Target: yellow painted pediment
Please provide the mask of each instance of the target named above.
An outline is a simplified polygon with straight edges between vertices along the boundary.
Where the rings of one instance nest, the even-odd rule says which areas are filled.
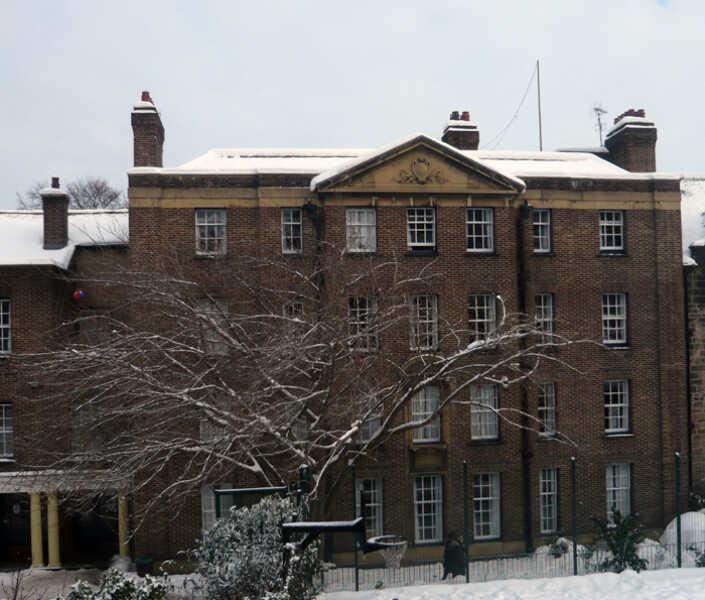
[[[314,180],[312,187],[319,192],[357,193],[370,194],[381,193],[404,194],[496,194],[519,193],[525,188],[520,180],[497,171],[447,145],[422,135],[408,142],[394,145],[351,162],[348,166],[328,174],[324,173]]]

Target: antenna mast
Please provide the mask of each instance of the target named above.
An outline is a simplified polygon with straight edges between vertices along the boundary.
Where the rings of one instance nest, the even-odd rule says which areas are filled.
[[[541,100],[540,70],[539,60],[537,60],[536,65],[537,80],[538,102],[538,115],[539,133],[540,151],[543,151],[542,130]]]
[[[594,117],[597,121],[597,127],[599,131],[600,146],[604,145],[603,144],[603,123],[602,118],[608,111],[602,107],[601,101],[596,101],[593,105],[591,111]]]

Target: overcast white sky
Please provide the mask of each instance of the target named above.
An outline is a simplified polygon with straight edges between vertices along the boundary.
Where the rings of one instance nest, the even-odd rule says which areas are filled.
[[[468,110],[481,131],[481,147],[499,134],[512,119],[540,59],[544,149],[598,145],[599,139],[590,109],[597,100],[608,110],[608,122],[628,108],[643,108],[658,127],[657,162],[660,171],[705,171],[705,0],[234,0],[217,2],[209,0],[0,1],[0,208],[14,208],[17,192],[56,174],[65,182],[87,175],[101,176],[123,190],[127,185],[126,171],[132,166],[131,108],[143,89],[150,91],[166,128],[164,166],[178,166],[216,147],[379,147],[417,130],[439,138],[451,110]],[[538,149],[537,101],[535,84],[498,149]]]

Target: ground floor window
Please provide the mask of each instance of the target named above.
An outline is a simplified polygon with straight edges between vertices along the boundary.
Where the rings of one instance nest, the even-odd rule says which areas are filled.
[[[607,517],[611,520],[613,509],[618,509],[622,516],[630,515],[631,511],[631,474],[630,464],[626,463],[608,464],[606,470]]]
[[[365,478],[357,481],[356,490],[356,514],[361,517],[362,498],[364,494],[365,501],[365,524],[368,537],[377,537],[383,535],[383,491],[381,478]]]
[[[414,505],[415,527],[415,543],[429,543],[442,541],[442,526],[443,522],[442,505],[442,477],[437,475],[414,476]]]
[[[12,404],[0,404],[0,458],[11,458],[14,454],[14,442],[13,419],[13,408]]]
[[[214,484],[204,485],[201,490],[202,524],[203,529],[207,530],[211,528],[215,522],[216,518],[216,502],[215,489],[228,489],[232,488],[232,484]],[[220,512],[221,516],[225,515],[233,505],[232,496],[225,495],[220,497]]]
[[[474,536],[475,540],[496,539],[501,536],[500,521],[500,473],[483,473],[473,475],[473,502]]]
[[[540,521],[541,534],[555,533],[558,529],[558,488],[557,484],[558,474],[556,468],[540,469],[539,481],[540,503]]]

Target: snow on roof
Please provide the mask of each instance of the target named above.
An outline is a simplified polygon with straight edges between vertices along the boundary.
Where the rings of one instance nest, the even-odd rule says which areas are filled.
[[[369,159],[376,154],[381,154],[422,134],[414,133],[381,148],[371,149],[251,149],[214,149],[199,157],[176,168],[139,167],[129,170],[130,174],[158,173],[165,175],[209,174],[247,174],[278,173],[309,174],[319,182],[325,177],[327,179]],[[509,178],[519,180],[524,177],[590,178],[597,179],[651,179],[668,177],[661,174],[629,172],[589,152],[564,152],[460,150],[437,140],[433,140]],[[624,117],[631,120],[640,118]]]
[[[681,180],[681,192],[682,196],[681,211],[682,238],[684,263],[690,259],[689,246],[700,246],[705,245],[705,174],[701,175],[692,174],[683,176]]]
[[[175,169],[162,169],[161,173],[208,172],[217,172],[250,174],[261,173],[298,173],[315,175],[341,163],[356,157],[368,150],[360,149],[346,149],[342,150],[330,149],[214,149],[201,156]]]
[[[653,121],[645,117],[631,116],[623,116],[620,120],[616,122],[606,134],[606,138],[608,138],[621,128],[630,126],[649,127],[653,127],[655,126]]]
[[[518,151],[479,151],[463,151],[474,156],[496,169],[512,173],[515,177],[535,177],[608,178],[626,178],[630,179],[639,178],[644,175],[629,172],[589,152],[552,152]],[[653,174],[645,174],[649,178],[653,178]]]
[[[83,210],[69,211],[68,245],[64,248],[48,250],[43,248],[43,211],[0,211],[0,266],[39,265],[52,265],[62,269],[67,269],[76,247],[85,246],[122,245],[128,242],[128,217],[127,210]]]

